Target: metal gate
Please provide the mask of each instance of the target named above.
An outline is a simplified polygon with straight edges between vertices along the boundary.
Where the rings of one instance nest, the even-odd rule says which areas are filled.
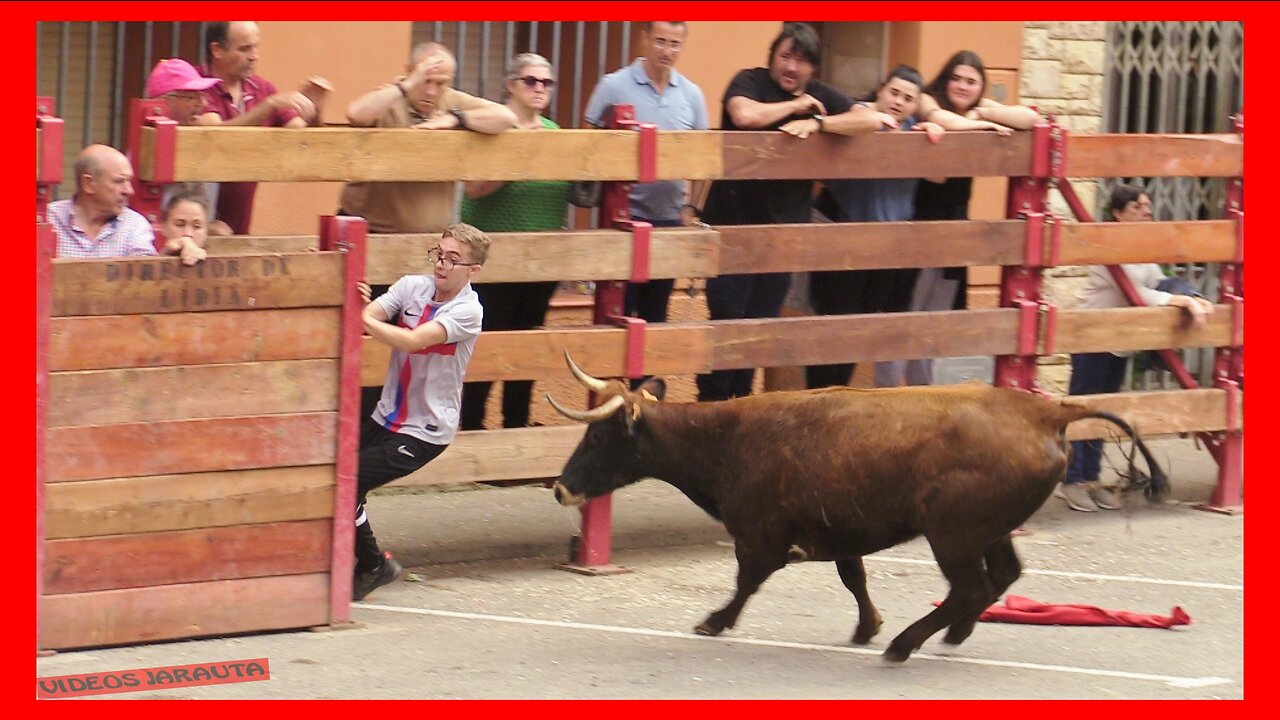
[[[1108,22],[1102,126],[1105,133],[1232,133],[1231,116],[1242,109],[1243,81],[1243,22],[1153,22]],[[1203,220],[1223,217],[1224,183],[1221,179],[1189,178],[1137,178],[1105,179],[1101,184],[1098,217],[1103,218],[1105,199],[1117,182],[1132,182],[1145,188],[1152,200],[1158,220]],[[1178,264],[1169,268],[1195,285],[1210,298],[1217,294],[1217,265]],[[1214,355],[1209,350],[1187,350],[1182,353],[1189,371],[1198,375],[1202,384],[1210,382]],[[1171,374],[1137,368],[1132,375],[1135,389],[1175,387]]]

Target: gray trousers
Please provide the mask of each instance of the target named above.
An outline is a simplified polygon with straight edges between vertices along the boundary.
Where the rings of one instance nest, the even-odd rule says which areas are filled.
[[[909,311],[925,311],[948,310],[952,308],[960,281],[943,279],[943,268],[926,268],[919,271],[913,290]],[[929,357],[924,359],[881,361],[875,364],[875,387],[895,387],[901,384],[904,378],[908,386],[933,385],[933,361]]]

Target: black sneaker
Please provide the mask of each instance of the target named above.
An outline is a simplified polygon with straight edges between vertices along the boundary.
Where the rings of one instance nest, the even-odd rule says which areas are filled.
[[[356,574],[353,583],[353,600],[357,601],[361,600],[377,588],[392,582],[399,576],[403,569],[390,553],[384,553],[384,559],[381,565],[373,571],[365,573]]]

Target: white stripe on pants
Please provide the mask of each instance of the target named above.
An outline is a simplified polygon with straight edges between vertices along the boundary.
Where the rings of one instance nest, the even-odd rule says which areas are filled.
[[[960,281],[943,279],[943,268],[926,268],[919,271],[913,290],[909,311],[925,311],[948,310],[952,308]],[[875,387],[895,387],[900,385],[905,375],[907,385],[933,385],[933,361],[929,357],[924,359],[881,361],[875,364]]]

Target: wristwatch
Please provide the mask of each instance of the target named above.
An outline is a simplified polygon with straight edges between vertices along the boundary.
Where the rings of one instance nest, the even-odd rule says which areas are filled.
[[[463,111],[455,108],[449,112],[457,119],[458,122],[457,129],[469,129]]]
[[[826,116],[822,114],[815,113],[811,116],[818,124],[818,131],[822,132],[824,128],[824,123]]]

